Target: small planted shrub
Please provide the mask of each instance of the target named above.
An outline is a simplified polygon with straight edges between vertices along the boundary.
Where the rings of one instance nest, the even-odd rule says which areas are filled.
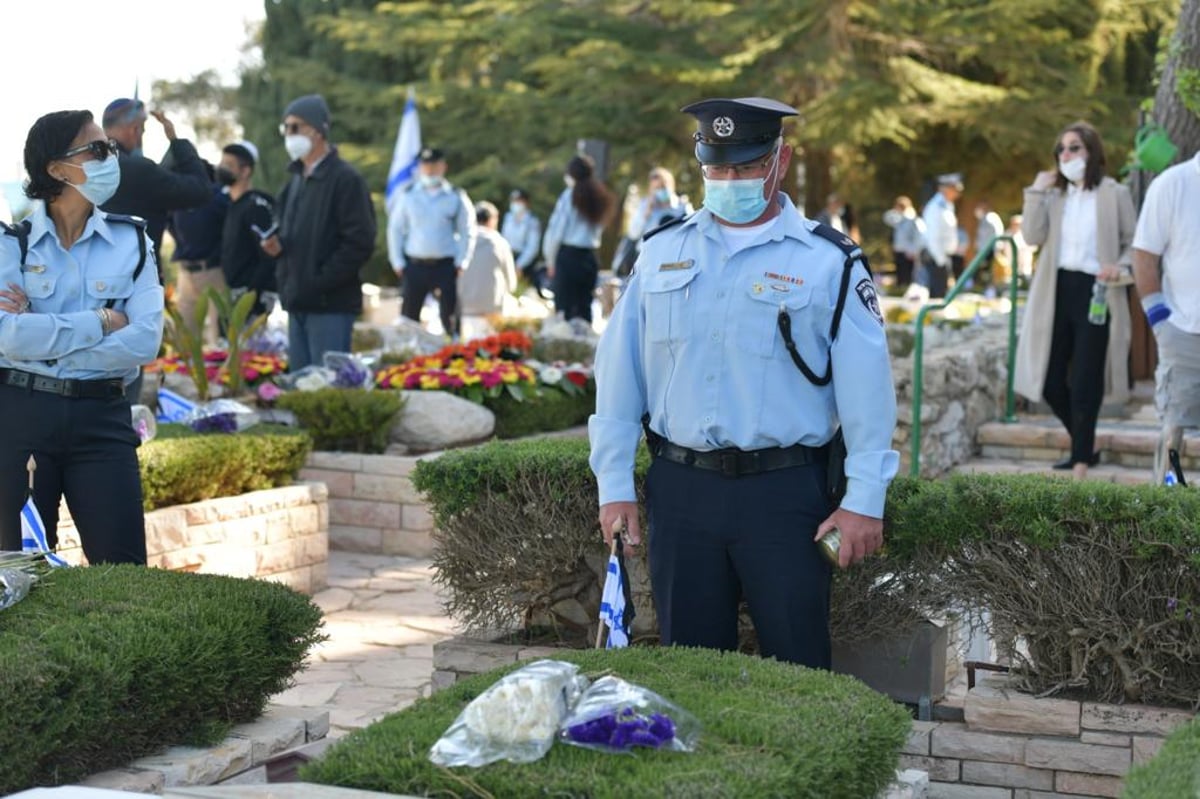
[[[1193,707],[1200,694],[1200,498],[1198,491],[1051,479],[1036,475],[962,475],[939,481],[898,478],[890,489],[885,514],[885,550],[856,567],[835,573],[830,629],[835,641],[847,643],[908,632],[925,616],[942,616],[954,608],[988,608],[990,632],[1013,660],[1017,687],[1036,693],[1061,694],[1103,702],[1132,702]],[[549,625],[560,631],[577,629],[578,606],[599,602],[595,563],[603,564],[595,482],[588,466],[587,441],[563,439],[496,443],[419,463],[413,483],[428,496],[436,522],[434,563],[452,615],[470,629],[503,629],[549,616]],[[634,475],[639,492],[649,460],[644,454]],[[634,585],[634,604],[643,607],[651,600]],[[595,603],[584,614],[596,618]]]
[[[382,453],[387,447],[392,422],[403,406],[403,398],[398,392],[357,389],[328,388],[314,391],[295,391],[281,395],[277,401],[278,407],[293,412],[304,429],[312,436],[315,449],[322,451],[339,451],[369,453]]]
[[[545,363],[561,362],[566,363],[580,363],[589,364],[593,362],[595,357],[596,341],[584,339],[551,338],[546,337],[534,337],[531,354],[532,358]]]
[[[143,492],[143,508],[147,510],[271,488],[290,484],[303,465],[312,446],[312,440],[304,432],[277,425],[258,425],[238,434],[200,434],[183,425],[161,425],[155,439],[142,445],[138,450]]]
[[[518,438],[541,432],[552,432],[584,424],[594,411],[595,403],[594,389],[585,390],[575,395],[569,395],[556,389],[541,389],[538,394],[519,400],[506,393],[484,400],[484,405],[494,412],[496,418],[495,437],[502,439]]]
[[[285,587],[271,582],[173,572],[125,565],[57,570],[45,575],[26,599],[0,613],[0,729],[5,730],[0,748],[0,793],[74,782],[92,773],[121,766],[173,744],[208,745],[222,739],[229,726],[259,717],[270,695],[287,688],[311,646],[323,639],[319,632],[321,612],[309,599]]]
[[[912,722],[907,711],[851,678],[738,654],[695,649],[636,647],[630,649],[564,652],[560,659],[575,662],[592,679],[609,672],[658,693],[699,718],[703,728],[697,752],[685,754],[646,749],[623,757],[556,743],[539,762],[517,765],[501,762],[478,769],[445,769],[428,762],[428,751],[466,704],[516,665],[459,682],[338,742],[324,757],[302,768],[301,779],[333,785],[418,796],[495,797],[561,796],[622,799],[629,797],[782,797],[833,799],[875,797],[894,777],[898,754]]]
[[[1157,755],[1148,763],[1135,767],[1126,778],[1122,798],[1127,799],[1170,799],[1200,796],[1200,721],[1193,722],[1175,731],[1167,740]]]

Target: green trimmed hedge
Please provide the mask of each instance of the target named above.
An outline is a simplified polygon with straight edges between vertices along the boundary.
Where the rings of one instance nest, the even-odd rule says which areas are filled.
[[[238,434],[199,434],[182,425],[161,425],[155,439],[142,445],[138,450],[143,494],[143,506],[146,511],[218,497],[231,496],[290,484],[304,464],[312,445],[312,439],[304,432],[277,425],[258,425]]]
[[[278,408],[293,411],[301,425],[313,438],[314,448],[320,451],[337,451],[367,453],[383,453],[388,446],[390,429],[395,418],[403,406],[403,397],[399,392],[361,389],[328,388],[314,391],[295,391],[282,394],[277,401]]]
[[[518,401],[505,393],[484,400],[484,405],[494,412],[496,419],[495,436],[500,439],[520,438],[542,432],[552,432],[584,424],[593,412],[595,405],[594,387],[572,397],[558,390],[542,388],[539,396]]]
[[[687,754],[641,750],[630,756],[612,755],[556,743],[544,758],[532,764],[495,763],[479,769],[443,769],[428,762],[428,751],[465,705],[515,665],[459,682],[338,742],[324,757],[303,767],[300,778],[318,783],[418,796],[493,797],[566,796],[596,799],[638,797],[803,797],[831,799],[874,797],[893,780],[899,752],[912,722],[907,711],[851,678],[738,654],[695,649],[634,647],[629,649],[563,652],[560,659],[576,663],[592,678],[608,672],[655,691],[696,716],[704,727],[697,752]]]
[[[172,572],[125,565],[57,570],[46,574],[26,599],[0,614],[0,795],[34,786],[70,783],[96,772],[121,766],[172,744],[210,745],[223,737],[230,725],[258,718],[270,696],[288,687],[310,647],[320,640],[321,612],[309,599],[281,585],[270,582]]]
[[[888,494],[885,524],[885,553],[837,574],[833,586],[831,632],[843,644],[902,633],[926,616],[942,617],[955,608],[988,608],[992,635],[1003,645],[1021,641],[1007,653],[1018,667],[1018,687],[1037,693],[1059,693],[1096,701],[1194,706],[1200,693],[1200,493],[1156,486],[1129,486],[1028,475],[960,475],[938,481],[897,478]],[[538,620],[587,641],[577,622],[579,602],[592,620],[599,592],[595,568],[604,561],[596,517],[596,485],[587,463],[587,441],[564,439],[497,443],[420,462],[413,482],[428,498],[436,523],[435,567],[453,617],[470,628],[505,628],[515,619]],[[643,454],[634,477],[639,493],[649,460]],[[652,607],[650,596],[634,585],[634,605]]]
[[[1158,754],[1147,763],[1136,767],[1127,775],[1122,795],[1123,799],[1171,799],[1200,796],[1200,721],[1195,721],[1175,731],[1167,740]]]

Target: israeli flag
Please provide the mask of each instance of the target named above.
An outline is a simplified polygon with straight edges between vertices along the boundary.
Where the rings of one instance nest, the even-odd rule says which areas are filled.
[[[22,532],[22,549],[23,553],[44,554],[48,562],[55,567],[65,567],[70,565],[62,558],[50,551],[47,541],[44,524],[31,496],[29,497],[21,510],[20,517]]]
[[[401,119],[385,191],[385,208],[390,219],[402,192],[414,178],[417,172],[418,158],[421,148],[421,135],[414,90],[410,87]]]
[[[168,389],[160,388],[158,392],[158,408],[157,421],[166,423],[181,422],[196,407],[195,403]]]
[[[617,554],[613,553],[609,558],[600,609],[600,622],[607,626],[610,632],[607,641],[606,648],[621,648],[629,646],[629,633],[622,565]]]

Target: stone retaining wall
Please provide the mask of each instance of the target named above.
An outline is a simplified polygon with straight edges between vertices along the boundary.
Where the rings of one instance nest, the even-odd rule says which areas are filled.
[[[306,483],[154,510],[145,515],[148,566],[172,570],[262,578],[282,583],[310,595],[325,589],[329,543],[329,512],[326,487],[320,483]],[[67,560],[77,563],[85,562],[75,527],[64,502],[60,510],[59,539]]]
[[[434,524],[426,503],[413,486],[410,477],[417,461],[437,455],[406,456],[321,452],[312,452],[299,477],[304,480],[323,482],[328,488],[330,545],[335,549],[366,553],[425,558],[433,554],[432,532]]]
[[[958,331],[961,336],[938,347],[926,348],[923,361],[923,389],[920,470],[921,476],[934,477],[948,473],[953,467],[971,460],[976,450],[976,431],[985,423],[1003,416],[1007,381],[1007,329],[998,323],[981,329]],[[900,474],[907,474],[911,460],[912,403],[913,397],[913,358],[911,354],[903,357],[892,356],[892,370],[898,405],[898,421],[892,444],[900,453]]]

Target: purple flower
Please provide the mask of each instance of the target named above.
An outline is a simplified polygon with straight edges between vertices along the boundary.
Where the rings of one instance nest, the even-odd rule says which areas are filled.
[[[191,424],[192,429],[201,433],[235,433],[237,429],[237,424],[234,413],[220,413],[194,420]]]
[[[345,360],[337,367],[333,381],[333,386],[340,388],[361,388],[368,377],[368,372],[351,360]]]
[[[666,715],[655,713],[648,718],[637,713],[628,706],[619,713],[610,713],[567,728],[567,738],[576,743],[597,745],[617,750],[625,750],[637,745],[652,748],[661,748],[675,737],[674,722]]]
[[[1178,600],[1173,597],[1167,600],[1167,609],[1170,611],[1175,611],[1178,605]]]

